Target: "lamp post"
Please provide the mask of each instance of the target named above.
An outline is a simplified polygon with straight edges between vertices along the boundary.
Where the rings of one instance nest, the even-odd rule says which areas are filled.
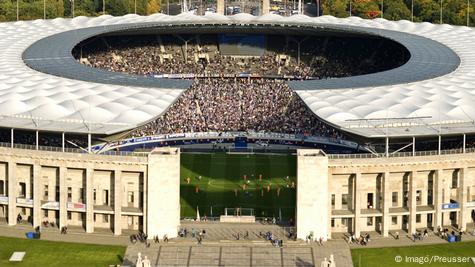
[[[413,23],[414,19],[414,0],[411,0],[411,20]]]
[[[349,15],[351,18],[352,14],[352,0],[349,0]]]
[[[443,22],[443,0],[440,0],[440,24],[444,23]]]
[[[469,23],[470,17],[470,0],[467,0],[467,27],[469,27],[470,21]]]
[[[319,18],[320,14],[320,0],[317,0],[317,15]],[[302,7],[302,14],[304,14],[304,4]]]

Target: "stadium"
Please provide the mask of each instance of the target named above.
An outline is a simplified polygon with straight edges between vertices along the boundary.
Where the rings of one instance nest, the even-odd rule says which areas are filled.
[[[422,229],[455,228],[461,232],[475,227],[475,108],[475,75],[474,28],[376,19],[293,16],[285,18],[271,13],[257,17],[247,14],[225,16],[214,13],[201,16],[184,13],[176,16],[157,14],[143,17],[135,15],[26,21],[0,24],[0,216],[2,224],[65,229],[86,234],[109,232],[117,236],[140,232],[151,238],[182,238],[182,228],[202,220],[231,224],[248,224],[252,232],[256,224],[279,225],[284,239],[323,240],[359,237],[365,232],[374,232],[383,237],[402,232],[414,234]]]

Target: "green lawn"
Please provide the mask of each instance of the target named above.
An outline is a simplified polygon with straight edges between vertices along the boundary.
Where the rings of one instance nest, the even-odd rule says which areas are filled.
[[[436,267],[449,266],[459,267],[468,266],[475,266],[475,265],[471,260],[468,262],[442,263],[439,259],[436,263],[435,257],[475,257],[475,242],[460,242],[458,243],[452,243],[433,245],[428,245],[400,247],[365,249],[352,249],[351,251],[353,263],[355,267],[378,267],[382,266],[386,267],[397,266],[432,266]],[[409,261],[408,257],[418,257],[419,262],[426,259],[430,262],[422,263],[424,264],[413,262],[416,260]],[[401,256],[401,262],[396,262],[396,256]]]
[[[201,216],[211,216],[211,209],[214,217],[224,214],[224,208],[253,208],[256,216],[274,217],[278,218],[280,213],[284,219],[293,218],[295,213],[296,189],[296,157],[291,155],[267,155],[257,154],[253,155],[237,154],[215,153],[198,154],[184,153],[181,157],[181,217],[196,217],[196,209],[198,205]],[[187,183],[187,178],[190,178],[190,184]],[[248,179],[243,179],[245,174]],[[258,179],[261,174],[263,179]],[[196,192],[198,186],[200,192]]]
[[[32,240],[16,238],[0,237],[0,266],[30,266],[67,267],[71,267],[108,266],[114,264],[121,264],[121,260],[124,255],[126,247],[120,246],[110,246],[89,244],[85,244],[58,242],[38,240]],[[24,251],[26,254],[22,262],[9,262],[9,259],[14,251]]]

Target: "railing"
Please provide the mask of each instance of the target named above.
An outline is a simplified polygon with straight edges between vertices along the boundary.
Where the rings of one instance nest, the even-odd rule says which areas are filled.
[[[30,150],[34,150],[52,152],[78,153],[83,154],[89,154],[86,150],[75,148],[67,148],[48,146],[40,146],[25,144],[18,144],[14,143],[13,145],[10,143],[0,142],[0,147],[19,149]],[[125,151],[107,151],[100,154],[100,155],[121,156],[140,156],[144,157],[148,155],[148,153],[133,152]]]
[[[440,155],[463,154],[464,152],[462,148],[454,149],[440,150],[440,154],[438,150],[418,151],[414,152],[416,153],[410,152],[405,152],[389,153],[387,156],[388,158],[405,157],[432,156]],[[372,154],[368,153],[364,153],[362,154],[330,154],[327,156],[331,159],[347,159],[380,158],[385,158],[387,154],[383,153]],[[475,153],[475,148],[466,148],[464,153]]]
[[[130,138],[108,143],[99,144],[91,147],[93,151],[108,151],[116,149],[122,149],[129,146],[146,145],[148,144],[172,141],[183,141],[206,140],[213,140],[219,143],[223,140],[232,139],[243,136],[255,141],[258,140],[264,140],[278,142],[285,145],[288,142],[301,142],[323,144],[337,146],[349,149],[356,150],[359,148],[358,144],[352,141],[321,136],[308,136],[301,134],[291,134],[267,132],[261,132],[245,131],[239,132],[205,132],[185,133],[163,134]]]
[[[83,154],[88,154],[88,152],[84,150],[75,148],[65,148],[49,146],[40,146],[25,144],[15,144],[0,142],[0,147],[20,149],[29,150],[33,150],[53,152],[78,153]],[[388,154],[387,158],[406,157],[429,156],[442,155],[463,154],[464,152],[462,148],[455,149],[441,150],[440,151],[436,150],[409,152],[402,152],[392,153]],[[328,158],[333,159],[353,159],[376,158],[383,158],[387,156],[383,153],[378,153],[374,154],[368,153],[362,153],[358,154],[328,154]],[[99,155],[120,156],[135,156],[144,157],[148,156],[148,152],[140,152],[118,151],[109,150],[100,153]],[[466,148],[464,153],[475,153],[475,148]]]

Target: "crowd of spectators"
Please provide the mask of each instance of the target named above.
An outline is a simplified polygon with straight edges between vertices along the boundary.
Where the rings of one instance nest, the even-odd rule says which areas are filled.
[[[190,89],[186,90],[174,104],[159,118],[131,132],[131,136],[142,136],[163,133],[178,133],[216,131],[220,132],[233,131],[257,131],[325,136],[337,138],[341,137],[340,133],[319,120],[297,95],[290,89],[286,83],[280,80],[268,79],[231,79],[222,78],[218,79],[197,79]]]
[[[243,55],[231,56],[229,51],[240,53],[246,49],[253,53],[261,51],[257,48],[239,48],[239,43],[235,46],[221,43],[219,35],[169,36],[144,35],[140,36],[115,36],[99,38],[83,44],[73,52],[81,63],[115,72],[122,72],[139,75],[188,74],[195,75],[195,82],[161,117],[132,131],[129,136],[136,137],[156,134],[219,131],[256,131],[314,135],[338,138],[342,137],[341,133],[318,119],[295,93],[282,80],[270,78],[284,77],[288,76],[299,79],[320,79],[358,75],[381,70],[402,64],[405,59],[405,53],[390,42],[363,38],[327,37],[315,37],[303,38],[299,37],[267,36],[265,48],[260,55],[247,56]],[[381,60],[385,55],[385,49],[375,49],[387,45],[387,51],[392,52],[392,60]],[[242,74],[252,74],[262,78],[234,78]]]
[[[399,66],[407,60],[407,53],[401,48],[389,41],[358,38],[331,37],[333,38],[314,37],[304,40],[300,40],[300,49],[295,41],[284,41],[280,36],[268,36],[267,40],[268,46],[258,55],[247,56],[238,48],[229,49],[238,54],[230,54],[228,50],[222,48],[217,36],[205,36],[192,38],[185,46],[182,40],[177,38],[173,39],[164,37],[165,41],[154,36],[142,36],[101,38],[80,49],[76,48],[74,53],[81,63],[111,71],[142,75],[181,74],[191,74],[209,76],[217,76],[234,75],[242,73],[250,73],[262,76],[288,76],[300,79],[320,79],[352,76],[380,71]]]

